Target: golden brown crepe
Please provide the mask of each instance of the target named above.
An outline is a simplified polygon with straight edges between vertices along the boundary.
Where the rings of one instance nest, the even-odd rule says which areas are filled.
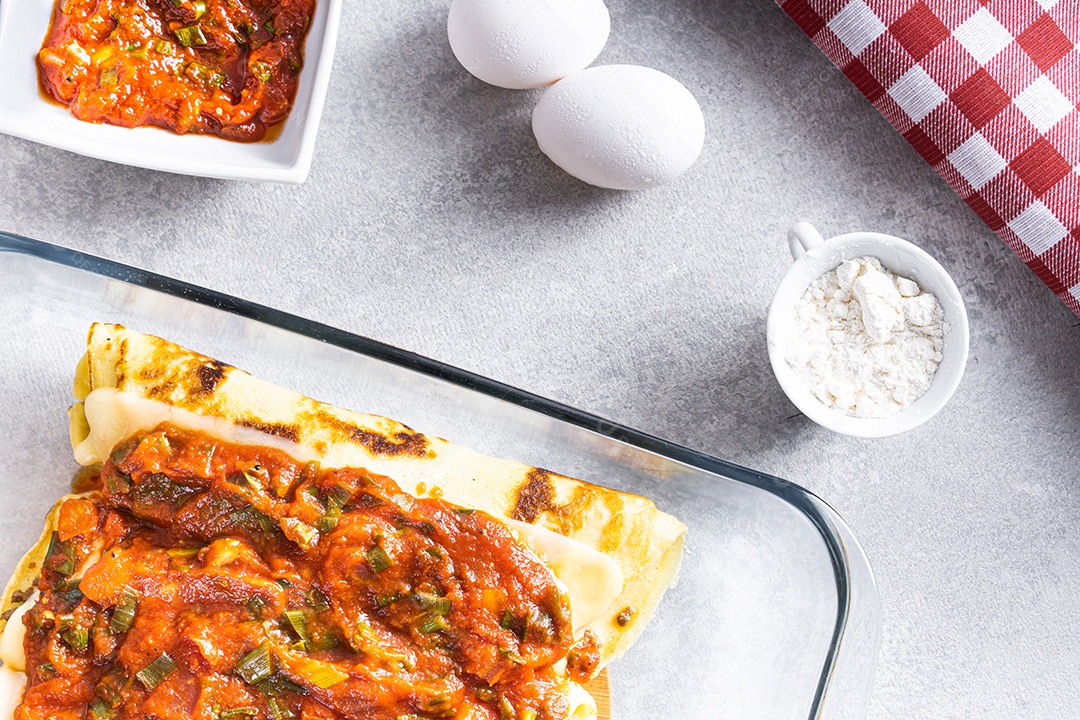
[[[587,629],[597,638],[601,661],[597,671],[628,648],[643,629],[665,590],[675,582],[687,527],[673,517],[659,511],[651,501],[508,460],[495,459],[418,432],[391,419],[339,409],[260,380],[239,369],[158,338],[114,325],[97,323],[90,328],[87,355],[79,362],[74,385],[76,403],[71,409],[71,438],[78,458],[86,465],[93,461],[93,421],[104,424],[102,410],[88,416],[83,402],[93,390],[112,389],[243,427],[313,450],[325,467],[358,467],[394,478],[403,489],[420,494],[439,494],[451,503],[488,512],[493,515],[540,526],[592,548],[613,560],[622,573],[622,591]],[[26,556],[4,594],[4,611],[20,605],[11,596],[32,586],[54,523],[51,516],[42,541]]]
[[[54,504],[47,516],[41,537],[20,561],[8,582],[0,599],[0,632],[2,632],[7,623],[10,613],[20,607],[33,590],[43,562],[46,556],[51,536],[56,527],[59,507],[68,496],[64,496]]]

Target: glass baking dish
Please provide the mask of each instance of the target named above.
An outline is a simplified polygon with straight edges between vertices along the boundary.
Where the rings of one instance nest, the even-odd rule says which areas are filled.
[[[69,484],[75,465],[68,440],[66,416],[75,362],[84,351],[87,327],[94,320],[116,322],[166,338],[248,370],[265,379],[337,405],[392,417],[410,426],[494,456],[512,459],[646,496],[690,526],[679,584],[670,590],[639,642],[611,667],[613,720],[640,720],[663,717],[799,720],[865,717],[880,638],[880,605],[870,565],[848,526],[824,502],[794,484],[732,464],[423,357],[317,323],[131,267],[29,239],[0,233],[0,316],[5,319],[0,355],[0,454],[4,459],[0,483],[7,510],[0,517],[0,576],[7,578],[22,552],[39,536],[43,515]]]

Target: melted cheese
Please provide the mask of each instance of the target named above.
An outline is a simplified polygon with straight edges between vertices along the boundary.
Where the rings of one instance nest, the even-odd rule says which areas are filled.
[[[624,576],[618,565],[607,556],[583,544],[542,527],[510,519],[503,518],[503,522],[516,531],[543,561],[563,585],[570,600],[574,632],[577,637],[580,631],[599,618],[621,593],[624,585]]]
[[[15,710],[20,703],[26,682],[26,677],[23,673],[14,671],[6,667],[0,667],[0,718],[9,719],[13,718]]]
[[[24,649],[25,627],[22,619],[37,601],[39,594],[35,591],[29,599],[13,613],[5,627],[0,642],[0,659],[3,663],[4,669],[12,673],[21,674],[25,672],[25,654]],[[0,712],[0,718],[9,717],[5,713]]]
[[[38,594],[35,590],[31,598],[15,611],[6,625],[0,640],[0,660],[4,664],[0,669],[0,720],[11,720],[22,698],[27,679],[25,673],[26,660],[23,642],[25,634],[25,627],[22,621],[25,614],[37,602]]]
[[[166,422],[182,429],[206,433],[223,441],[245,445],[269,446],[281,450],[301,463],[319,459],[319,453],[286,439],[267,434],[255,429],[234,424],[216,417],[203,415],[111,388],[101,388],[91,391],[83,402],[83,411],[89,426],[89,435],[74,447],[75,459],[84,466],[104,462],[114,447],[122,441],[139,432],[148,431]]]
[[[595,720],[598,715],[598,710],[596,702],[589,692],[579,685],[572,682],[569,685],[569,695],[568,699],[570,711],[569,720]]]

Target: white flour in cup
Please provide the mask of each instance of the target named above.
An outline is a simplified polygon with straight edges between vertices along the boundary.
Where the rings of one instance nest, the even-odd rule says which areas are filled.
[[[941,306],[934,294],[922,291],[916,282],[887,271],[876,257],[863,257],[846,261],[811,284],[795,306],[795,335],[788,342],[785,358],[800,379],[822,403],[848,415],[867,418],[886,418],[915,401],[927,390],[941,360],[946,324]]]

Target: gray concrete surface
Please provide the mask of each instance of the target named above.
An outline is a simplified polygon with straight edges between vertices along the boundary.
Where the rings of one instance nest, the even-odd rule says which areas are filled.
[[[381,3],[365,0],[346,3],[332,80],[310,178],[301,188],[206,180],[123,167],[0,136],[0,228],[129,263],[311,318],[427,355],[804,485],[826,499],[849,521],[875,566],[883,603],[883,641],[870,718],[1066,717],[1080,705],[1080,571],[1080,471],[1079,322],[971,212],[777,7],[766,0],[610,1],[613,34],[599,61],[649,64],[678,78],[696,94],[706,114],[707,140],[700,162],[671,186],[638,194],[603,191],[576,182],[551,165],[535,146],[528,121],[539,93],[498,90],[476,81],[456,64],[445,39],[446,2]],[[905,237],[927,249],[954,275],[968,305],[972,334],[968,373],[950,405],[930,423],[901,437],[871,442],[834,435],[797,416],[770,373],[764,339],[766,307],[789,261],[783,232],[796,219],[812,219],[826,235],[865,228]]]

